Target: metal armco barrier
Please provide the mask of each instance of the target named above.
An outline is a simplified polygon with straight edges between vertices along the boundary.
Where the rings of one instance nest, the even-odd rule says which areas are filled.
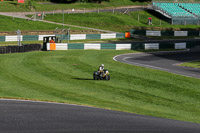
[[[20,53],[34,51],[40,51],[41,49],[41,44],[25,44],[22,46],[4,46],[0,47],[0,54],[17,53]]]
[[[195,46],[200,45],[200,41],[195,40],[193,41],[165,41],[145,42],[139,42],[121,43],[53,43],[53,45],[50,44],[52,43],[47,43],[47,46],[45,50],[49,51],[53,50],[71,50],[75,49],[90,50],[103,50],[107,49],[118,50],[141,50],[160,49],[183,49],[195,47]]]
[[[104,39],[121,38],[125,38],[125,33],[106,33],[104,34],[78,34],[62,35],[57,35],[57,38],[58,36],[60,40],[79,40],[96,39]],[[55,36],[55,34],[53,35],[21,35],[21,41],[42,41],[44,37],[53,36]],[[11,36],[0,36],[0,42],[10,42],[17,41],[17,36],[15,35]]]
[[[157,31],[143,30],[131,29],[130,32],[131,35],[135,34],[137,35],[152,36],[200,36],[200,31],[198,30],[181,31]]]

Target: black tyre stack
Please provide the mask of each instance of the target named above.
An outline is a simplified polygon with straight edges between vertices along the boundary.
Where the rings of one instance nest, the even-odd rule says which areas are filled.
[[[41,51],[41,44],[25,44],[21,46],[4,46],[0,47],[0,54],[16,53],[20,53],[34,51]]]

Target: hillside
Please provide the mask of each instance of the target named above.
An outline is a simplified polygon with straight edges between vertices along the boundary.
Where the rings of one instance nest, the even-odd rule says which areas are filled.
[[[80,2],[68,4],[60,3],[54,3],[46,1],[44,2],[33,1],[29,2],[27,1],[26,3],[22,4],[18,4],[17,1],[6,1],[0,2],[0,12],[21,12],[38,11],[43,11],[58,10],[73,9],[71,8],[78,9],[85,9],[83,8],[90,9],[100,8],[115,7],[127,6],[140,5],[147,5],[147,2],[140,2],[132,0],[111,0],[108,2],[102,2],[101,4],[97,3],[80,3]]]

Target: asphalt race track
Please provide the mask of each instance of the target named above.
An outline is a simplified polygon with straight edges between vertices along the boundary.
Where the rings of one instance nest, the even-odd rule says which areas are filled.
[[[200,60],[200,51],[198,50],[184,50],[186,51],[159,52],[145,53],[127,54],[115,56],[113,59],[116,61],[118,61],[129,64],[156,69],[182,75],[189,77],[191,77],[200,78],[200,69],[195,68],[185,67],[178,66],[178,64],[190,61]]]
[[[83,132],[88,133],[105,133],[109,132],[118,133],[126,133],[124,132],[133,133],[200,133],[200,124],[191,123],[152,117],[120,112],[107,110],[88,107],[73,105],[52,103],[38,102],[26,101],[6,100],[0,99],[0,132],[3,133],[66,133],[70,132],[75,133],[79,133]]]

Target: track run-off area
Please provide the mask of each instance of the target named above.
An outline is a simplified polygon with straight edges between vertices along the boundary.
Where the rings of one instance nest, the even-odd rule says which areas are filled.
[[[114,56],[129,53],[136,53],[141,51],[124,50],[126,51],[106,50],[67,50],[69,51],[32,52],[16,54],[10,54],[0,55],[0,96],[3,100],[0,100],[0,129],[3,133],[16,132],[42,132],[117,132],[158,133],[186,133],[190,132],[195,133],[199,133],[200,129],[200,125],[194,123],[200,123],[199,109],[200,103],[199,95],[200,91],[200,84],[199,79],[176,75],[166,72],[130,65],[112,60]],[[94,81],[92,78],[93,71],[97,71],[99,64],[104,64],[106,69],[108,69],[111,75],[111,81]],[[4,100],[6,99],[23,99],[41,101],[50,101],[55,103],[36,102],[15,100]],[[69,103],[67,104],[56,104],[58,103]]]

